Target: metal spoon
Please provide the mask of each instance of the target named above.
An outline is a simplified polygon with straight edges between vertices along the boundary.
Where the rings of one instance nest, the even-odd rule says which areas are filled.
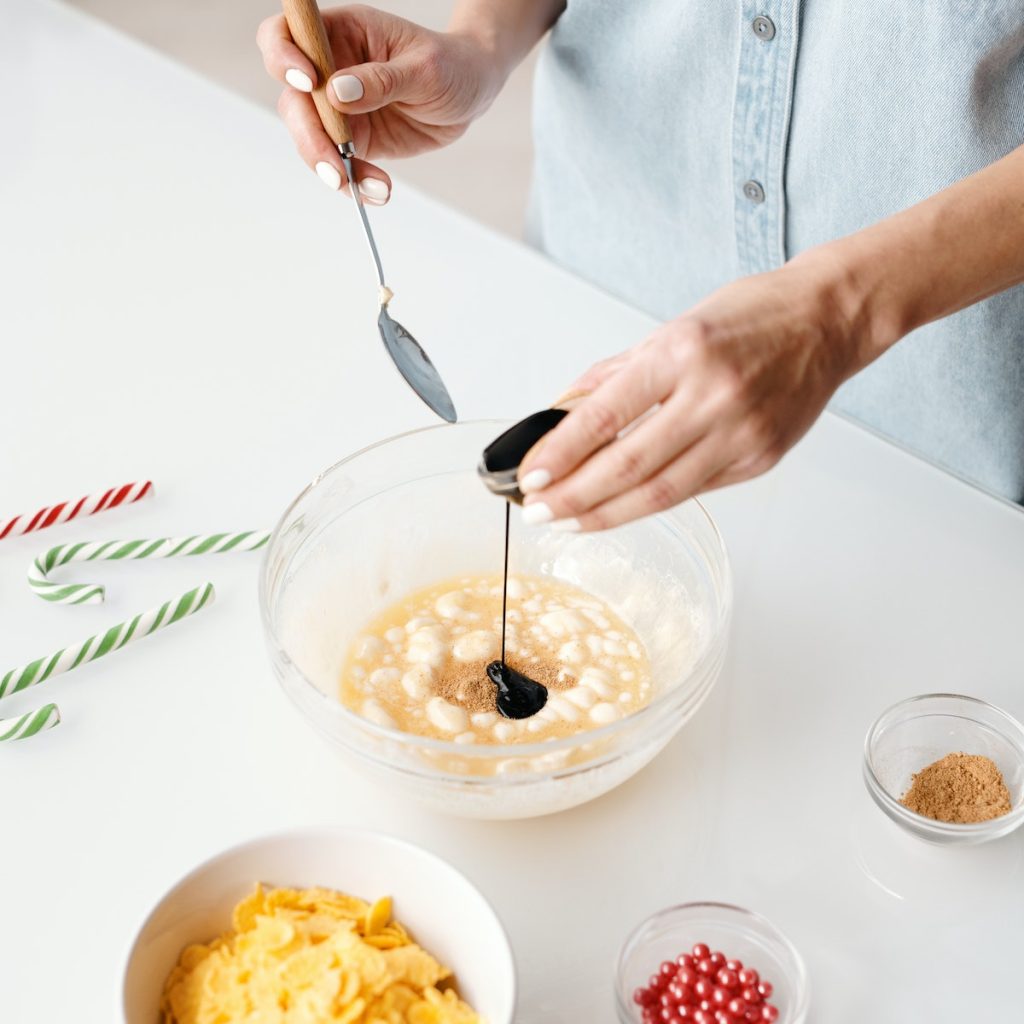
[[[335,70],[333,55],[319,8],[314,0],[282,0],[282,5],[292,38],[313,64],[317,71],[318,85],[313,94],[313,99],[325,130],[338,147],[374,263],[378,279],[380,308],[378,316],[378,326],[385,348],[402,376],[415,392],[435,413],[448,422],[458,420],[454,404],[439,374],[427,354],[411,334],[391,316],[387,308],[393,294],[386,284],[380,257],[356,181],[352,161],[356,154],[347,117],[332,106],[325,93],[328,81]]]

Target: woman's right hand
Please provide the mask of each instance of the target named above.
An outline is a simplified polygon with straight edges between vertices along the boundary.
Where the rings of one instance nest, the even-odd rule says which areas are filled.
[[[438,33],[369,6],[343,6],[322,12],[338,70],[331,78],[325,91],[332,105],[350,116],[356,151],[367,159],[411,156],[452,143],[493,101],[508,74],[484,41],[466,33]],[[320,123],[310,92],[318,85],[313,65],[293,42],[283,15],[268,17],[260,26],[256,37],[268,72],[286,86],[277,107],[304,161],[333,189],[347,184],[341,157]],[[390,196],[391,178],[374,164],[356,160],[360,191],[366,200],[382,205]]]

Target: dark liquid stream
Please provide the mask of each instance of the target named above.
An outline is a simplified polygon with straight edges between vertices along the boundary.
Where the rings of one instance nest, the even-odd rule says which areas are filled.
[[[545,687],[508,666],[505,661],[510,527],[510,515],[511,503],[506,500],[505,521],[503,586],[502,607],[501,659],[489,664],[486,671],[489,678],[498,689],[497,704],[498,711],[506,718],[519,719],[531,717],[539,712],[547,702],[548,692]]]
[[[503,580],[502,614],[501,651],[500,661],[503,666],[505,664],[506,644],[507,600],[510,529],[510,518],[511,502],[506,501],[505,518],[504,557]]]

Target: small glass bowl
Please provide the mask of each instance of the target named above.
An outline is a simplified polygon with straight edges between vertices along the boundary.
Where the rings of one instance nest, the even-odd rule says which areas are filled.
[[[774,990],[769,1000],[780,1012],[777,1024],[805,1024],[810,1002],[810,985],[805,965],[798,951],[768,920],[753,912],[725,903],[702,902],[684,904],[660,911],[637,927],[623,945],[616,968],[616,1003],[619,1024],[640,1024],[640,1009],[633,1001],[633,992],[647,983],[663,961],[673,961],[682,953],[688,953],[696,943],[704,942],[714,950],[721,950],[728,959],[739,959],[773,985]]]
[[[978,698],[952,694],[929,694],[909,698],[885,710],[869,729],[865,740],[863,770],[865,785],[877,805],[895,822],[914,836],[935,844],[977,844],[1006,835],[1024,822],[1024,727],[1008,713]],[[952,752],[984,755],[994,761],[1002,774],[1012,800],[1010,813],[982,823],[960,824],[942,822],[914,813],[899,802],[910,787],[913,774]]]

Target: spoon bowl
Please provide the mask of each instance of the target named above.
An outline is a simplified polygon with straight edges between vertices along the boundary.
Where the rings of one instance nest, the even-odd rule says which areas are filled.
[[[412,335],[390,315],[386,305],[382,305],[378,317],[378,325],[385,348],[403,377],[417,395],[438,415],[448,423],[457,422],[457,413],[453,402],[437,370],[424,350]]]

